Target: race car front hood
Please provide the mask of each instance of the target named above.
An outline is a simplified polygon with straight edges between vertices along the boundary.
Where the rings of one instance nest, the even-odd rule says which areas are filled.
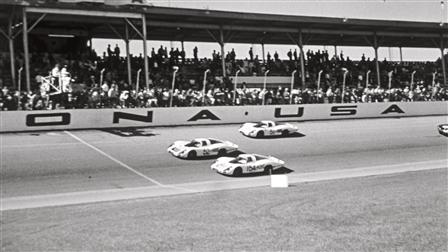
[[[257,124],[254,123],[246,123],[238,130],[243,133],[248,134],[254,130],[255,130],[254,126]]]
[[[230,165],[229,161],[233,160],[235,158],[225,157],[221,157],[223,158],[219,158],[215,163],[214,162],[211,166],[212,169],[222,173],[226,170],[233,167],[231,163]]]
[[[170,152],[177,155],[178,154],[187,149],[188,148],[184,146],[188,143],[190,143],[187,141],[177,141],[168,147],[168,152]]]

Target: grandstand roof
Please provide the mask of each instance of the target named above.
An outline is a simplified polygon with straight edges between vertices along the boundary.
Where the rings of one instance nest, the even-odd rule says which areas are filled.
[[[5,24],[13,9],[20,12],[22,6],[28,8],[28,14],[31,20],[40,18],[39,12],[48,12],[45,18],[33,29],[32,33],[54,34],[71,34],[79,36],[91,36],[95,38],[119,38],[118,34],[124,34],[124,17],[128,17],[137,26],[141,25],[140,15],[144,14],[147,20],[149,40],[195,41],[204,42],[215,42],[220,38],[219,29],[223,29],[224,42],[230,43],[294,44],[298,39],[298,31],[302,31],[304,45],[313,45],[373,46],[373,34],[377,34],[379,47],[423,47],[434,48],[440,46],[441,36],[443,36],[444,44],[448,45],[448,25],[431,22],[421,22],[351,19],[265,14],[192,9],[159,7],[138,5],[114,6],[91,3],[80,3],[74,4],[43,1],[25,1],[7,0],[0,3],[0,23]],[[139,39],[134,33],[131,37]]]

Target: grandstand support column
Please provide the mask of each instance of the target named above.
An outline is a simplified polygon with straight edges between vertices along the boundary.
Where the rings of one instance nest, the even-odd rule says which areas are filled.
[[[381,86],[380,77],[380,70],[378,58],[378,47],[379,49],[377,37],[376,32],[374,35],[374,44],[375,58],[376,73],[377,77],[377,84],[379,88]]]
[[[131,87],[132,85],[132,75],[131,77],[132,72],[130,55],[129,40],[129,30],[128,25],[129,24],[125,23],[125,39],[126,51],[127,67],[128,83]]]
[[[442,66],[443,78],[444,85],[447,85],[446,67],[446,64],[444,54],[444,44],[443,35],[441,35],[440,45],[441,57]]]
[[[29,51],[28,44],[28,34],[27,15],[26,10],[27,9],[23,8],[23,28],[23,44],[24,48],[25,74],[25,78],[27,90],[28,92],[31,90],[30,73]]]
[[[7,36],[9,44],[10,58],[11,77],[12,81],[12,85],[13,87],[17,87],[16,84],[16,72],[15,65],[14,44],[14,40],[12,28],[13,22],[13,17],[12,15],[9,19],[8,26],[8,32]]]
[[[223,77],[226,77],[226,72],[225,57],[224,42],[224,38],[223,29],[221,25],[220,30],[220,41],[219,41],[221,52],[221,61],[222,65]]]
[[[145,14],[142,14],[142,24],[143,46],[144,64],[144,65],[145,85],[148,90],[149,88],[149,75],[148,70],[149,72],[148,64],[147,45],[147,33],[146,18]]]
[[[303,43],[303,39],[302,32],[303,31],[299,30],[299,37],[298,44],[300,51],[300,59],[301,71],[302,89],[305,88],[305,80],[306,82],[305,75],[306,75],[305,70],[305,62],[304,58]]]
[[[262,49],[262,54],[263,64],[265,65],[266,64],[265,55],[265,50],[264,43],[261,43]]]
[[[399,49],[400,57],[400,64],[404,63],[403,62],[402,52],[402,48],[400,45]]]

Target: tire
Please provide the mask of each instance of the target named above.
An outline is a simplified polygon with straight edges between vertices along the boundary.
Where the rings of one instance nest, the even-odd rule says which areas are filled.
[[[226,155],[227,153],[226,149],[220,149],[218,152],[218,156],[220,156],[221,157]]]
[[[259,138],[265,137],[264,136],[264,132],[263,131],[259,131],[258,133],[257,131],[256,137]]]
[[[273,172],[273,167],[269,165],[267,166],[266,166],[264,170],[265,170],[265,173],[270,174],[274,173]]]
[[[233,172],[233,175],[236,176],[241,176],[242,174],[242,168],[240,167],[238,167],[236,168],[235,169]]]
[[[190,151],[187,156],[189,158],[196,158],[197,156],[196,151]]]
[[[287,136],[289,135],[289,131],[287,130],[283,130],[282,132],[282,136],[286,137]]]

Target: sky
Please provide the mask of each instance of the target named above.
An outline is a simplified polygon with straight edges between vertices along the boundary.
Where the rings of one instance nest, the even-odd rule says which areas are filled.
[[[309,0],[206,0],[199,1],[194,0],[146,0],[155,6],[203,9],[246,12],[293,15],[349,18],[369,19],[415,21],[448,23],[448,1],[434,0]],[[440,49],[402,48],[403,61],[433,61],[440,57]],[[210,57],[213,50],[220,51],[219,45],[215,43],[198,43],[184,42],[187,57],[192,57],[192,49],[197,45],[199,49],[199,57]],[[337,52],[356,60],[364,53],[367,57],[374,58],[374,48],[360,47],[338,47]],[[225,51],[229,51],[234,47],[238,59],[248,57],[249,48],[253,47],[254,51],[261,59],[261,45],[251,44],[225,44]],[[108,43],[113,47],[118,44],[124,54],[124,41],[102,40],[97,39],[93,41],[93,45],[98,54],[106,50]],[[265,45],[265,51],[273,54],[276,50],[282,59],[286,58],[289,49],[297,49],[296,45]],[[379,59],[385,59],[398,61],[400,57],[398,48],[379,48]],[[181,48],[180,42],[174,41],[149,41],[148,45],[157,49],[161,45],[177,48]],[[131,53],[137,55],[142,52],[142,41],[131,41]],[[335,52],[333,47],[313,46],[305,46],[304,50],[318,50],[327,49],[331,55]]]

